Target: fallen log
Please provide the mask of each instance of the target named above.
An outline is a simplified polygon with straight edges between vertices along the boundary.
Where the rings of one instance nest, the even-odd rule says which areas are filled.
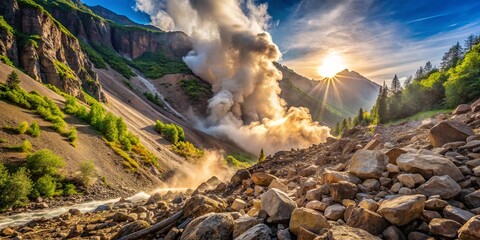
[[[129,240],[138,239],[150,234],[157,232],[168,226],[173,224],[179,220],[183,215],[183,210],[180,210],[180,211],[176,213],[168,218],[160,222],[155,224],[148,228],[143,229],[139,231],[132,233],[119,239],[120,240]]]

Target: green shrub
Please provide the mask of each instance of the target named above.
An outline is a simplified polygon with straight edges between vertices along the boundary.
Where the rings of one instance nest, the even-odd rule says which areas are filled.
[[[17,131],[19,134],[23,134],[26,133],[29,128],[29,124],[25,121],[24,121],[18,126]]]
[[[33,137],[39,137],[41,133],[41,130],[38,124],[38,123],[33,122],[35,123],[33,123],[31,124],[27,131],[27,133],[31,135]]]
[[[32,175],[36,178],[38,178],[45,175],[49,175],[53,176],[57,175],[59,169],[65,165],[64,160],[59,156],[55,154],[51,151],[47,149],[42,149],[27,157],[26,164],[27,169],[29,169]]]
[[[74,143],[77,139],[77,130],[74,128],[72,128],[69,133],[68,136],[69,141],[72,143]]]
[[[0,164],[0,190],[6,181],[7,183],[8,177],[9,177],[8,172],[5,166],[1,163]]]
[[[96,167],[93,161],[89,160],[91,161],[87,161],[80,163],[80,170],[81,174],[82,182],[85,186],[89,186],[93,183],[93,179],[96,175]]]
[[[136,75],[127,64],[127,60],[125,59],[121,56],[113,49],[109,47],[100,45],[92,45],[93,48],[102,56],[103,60],[107,62],[110,66],[113,69],[118,72],[126,78],[129,79],[134,76]]]
[[[188,142],[179,142],[175,144],[174,144],[172,148],[172,150],[181,156],[185,157],[186,158],[198,158],[202,156],[203,156],[204,152],[201,150],[195,147],[192,143]]]
[[[61,134],[64,134],[66,131],[67,123],[61,118],[57,116],[54,116],[52,122],[52,127],[53,129]]]
[[[15,67],[13,63],[8,57],[4,55],[0,55],[0,61],[7,65],[11,67]]]
[[[166,56],[163,52],[160,51],[155,53],[148,52],[128,63],[135,68],[142,72],[146,77],[151,78],[159,78],[167,74],[186,73],[192,73],[188,67],[181,58],[171,57]]]
[[[246,168],[250,166],[251,164],[247,163],[249,162],[244,162],[237,160],[234,156],[230,155],[228,155],[224,160],[228,166],[236,168]]]
[[[78,193],[76,190],[76,189],[75,185],[74,185],[70,183],[68,184],[66,184],[63,191],[63,195],[68,196],[74,195]]]
[[[180,142],[186,141],[183,128],[173,123],[167,124],[165,124],[159,120],[157,120],[155,124],[154,129],[159,133],[166,139],[172,143],[175,144],[180,141],[182,141]]]
[[[103,123],[104,129],[104,133],[107,140],[111,142],[115,142],[119,139],[118,138],[117,119],[116,118],[113,114],[109,113],[105,116]]]
[[[20,81],[19,77],[16,71],[14,70],[7,76],[6,87],[9,89],[15,89],[19,87]]]
[[[0,143],[7,143],[7,140],[3,138],[0,138]]]
[[[160,99],[158,94],[155,94],[155,95],[149,92],[145,92],[144,95],[147,99],[148,100],[153,103],[159,106],[163,106],[163,104],[161,100]]]
[[[5,148],[15,151],[22,152],[30,152],[32,151],[32,147],[31,143],[27,140],[24,140],[21,145],[11,146]]]
[[[93,64],[96,68],[101,69],[107,69],[106,64],[101,55],[89,45],[86,43],[82,41],[80,41],[80,45],[82,49],[87,55],[89,59]]]
[[[57,61],[54,61],[55,68],[57,72],[57,73],[62,80],[69,79],[76,79],[76,76],[74,71],[67,65],[61,62],[56,60]]]
[[[28,196],[31,191],[32,187],[32,183],[29,177],[25,168],[20,168],[18,171],[8,177],[7,181],[4,183],[0,191],[2,193],[0,196],[0,209],[4,210],[10,207],[18,207],[25,206],[28,202]]]
[[[211,92],[210,87],[208,84],[204,83],[197,79],[184,79],[180,81],[180,86],[182,89],[188,96],[191,100],[197,100],[199,97],[204,96],[209,96],[210,90]]]
[[[56,188],[56,182],[54,178],[49,175],[45,175],[37,179],[34,186],[34,191],[38,192],[39,196],[44,197],[49,197],[47,198],[54,196]]]

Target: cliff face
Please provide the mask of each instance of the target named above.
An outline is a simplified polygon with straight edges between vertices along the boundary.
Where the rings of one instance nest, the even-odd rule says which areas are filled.
[[[0,53],[6,55],[29,75],[36,80],[51,84],[76,97],[83,99],[82,88],[97,99],[102,99],[101,88],[97,80],[97,77],[92,68],[92,64],[81,50],[78,40],[59,23],[54,19],[40,6],[30,1],[24,1],[8,0],[0,9],[0,14],[6,16],[5,21],[14,29],[15,33],[3,38]]]

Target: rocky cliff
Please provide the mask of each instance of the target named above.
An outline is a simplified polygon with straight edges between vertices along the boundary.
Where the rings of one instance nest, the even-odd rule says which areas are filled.
[[[81,50],[78,40],[46,11],[43,7],[31,1],[25,0],[9,0],[3,4],[0,9],[0,14],[5,18],[4,25],[10,27],[11,31],[3,31],[1,35],[0,54],[8,57],[11,61],[19,66],[29,75],[38,81],[54,85],[68,93],[83,99],[82,89],[86,91],[91,95],[98,99],[102,98],[100,85],[98,83],[96,74],[92,71],[92,64]]]

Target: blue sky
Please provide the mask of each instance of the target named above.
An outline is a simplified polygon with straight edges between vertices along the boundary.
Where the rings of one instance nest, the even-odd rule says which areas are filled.
[[[392,78],[395,73],[402,77],[413,74],[418,67],[427,61],[431,61],[434,65],[438,65],[443,54],[452,45],[458,41],[462,42],[470,34],[480,35],[480,0],[405,0],[401,1],[371,0],[257,0],[256,3],[269,3],[269,14],[273,17],[269,31],[283,54],[282,63],[311,78],[320,78],[317,69],[323,57],[331,52],[336,52],[344,59],[348,69],[356,71],[377,82],[381,82]],[[88,5],[101,5],[113,11],[126,16],[139,23],[149,23],[149,16],[145,14],[134,10],[135,0],[116,0],[114,5],[111,0],[81,0]]]

